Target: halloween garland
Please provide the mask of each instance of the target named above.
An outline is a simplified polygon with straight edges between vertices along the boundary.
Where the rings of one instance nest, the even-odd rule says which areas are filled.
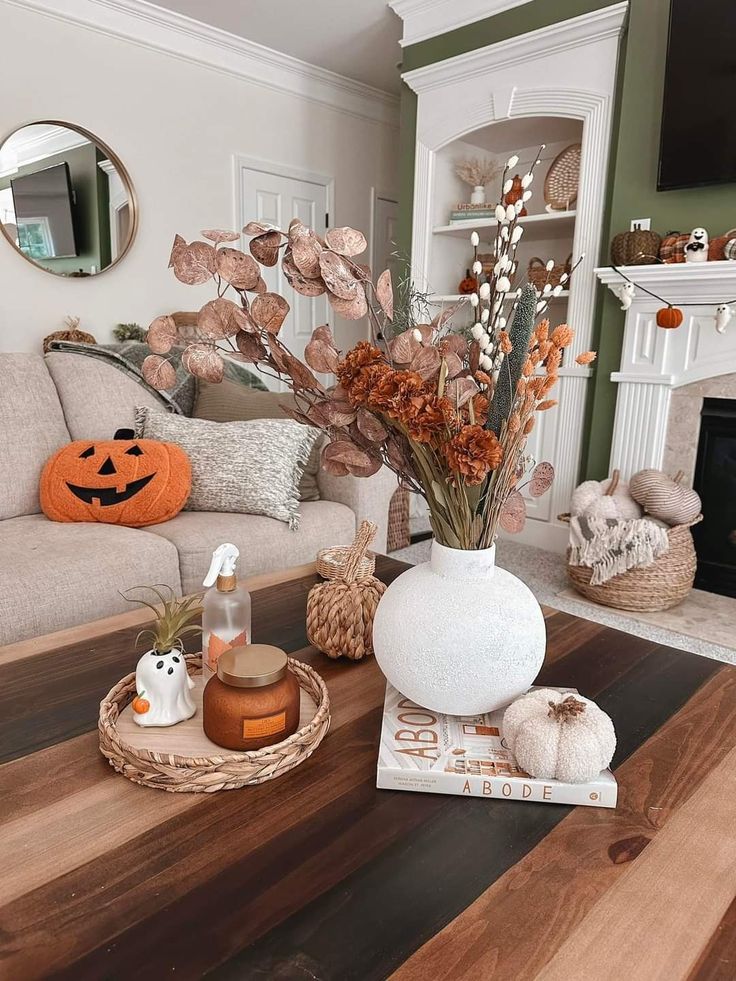
[[[613,289],[614,294],[621,300],[621,309],[625,311],[629,309],[638,290],[649,295],[665,305],[656,313],[656,322],[659,327],[665,329],[676,329],[683,323],[684,317],[681,307],[704,306],[699,302],[682,303],[676,306],[663,297],[649,289],[636,283],[617,266],[612,265],[608,267],[618,274],[624,281],[621,286]],[[736,304],[736,298],[722,301],[716,308],[714,317],[716,330],[720,333],[724,333],[727,325],[734,315],[732,304]]]

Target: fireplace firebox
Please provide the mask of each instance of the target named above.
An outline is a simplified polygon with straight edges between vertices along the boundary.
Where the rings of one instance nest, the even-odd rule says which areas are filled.
[[[697,588],[736,598],[736,399],[706,398],[703,404],[694,485],[701,497],[704,520],[693,528],[698,564],[695,584]]]

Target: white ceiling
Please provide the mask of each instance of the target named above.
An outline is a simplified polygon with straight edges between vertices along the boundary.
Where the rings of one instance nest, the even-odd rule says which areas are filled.
[[[402,29],[401,20],[386,6],[386,0],[157,0],[157,5],[351,78],[391,93],[398,93],[400,81],[397,65],[401,57],[399,42]]]

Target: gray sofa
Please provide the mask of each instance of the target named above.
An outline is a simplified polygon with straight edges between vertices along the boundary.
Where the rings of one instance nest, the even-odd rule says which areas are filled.
[[[142,529],[93,523],[55,523],[40,513],[38,486],[43,463],[54,451],[72,439],[110,439],[118,428],[132,427],[135,405],[161,406],[156,399],[118,369],[89,357],[59,352],[46,355],[0,353],[0,646],[131,609],[118,592],[138,584],[169,583],[180,595],[199,590],[214,548],[223,541],[233,541],[241,551],[240,573],[243,577],[312,561],[320,547],[351,542],[358,521],[366,518],[378,524],[376,551],[385,551],[389,503],[397,481],[386,469],[367,479],[333,477],[320,471],[318,479],[321,500],[302,504],[300,530],[291,532],[285,523],[264,516],[184,511],[168,522]]]

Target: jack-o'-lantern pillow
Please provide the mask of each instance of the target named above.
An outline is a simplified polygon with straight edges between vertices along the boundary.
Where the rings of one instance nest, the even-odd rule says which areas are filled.
[[[154,440],[123,438],[132,434],[132,430],[119,430],[114,440],[104,441],[75,441],[62,447],[46,463],[40,480],[40,501],[43,512],[51,520],[63,522],[102,522],[134,527],[141,527],[162,522],[174,517],[183,507],[191,491],[191,465],[187,455],[179,445]]]

